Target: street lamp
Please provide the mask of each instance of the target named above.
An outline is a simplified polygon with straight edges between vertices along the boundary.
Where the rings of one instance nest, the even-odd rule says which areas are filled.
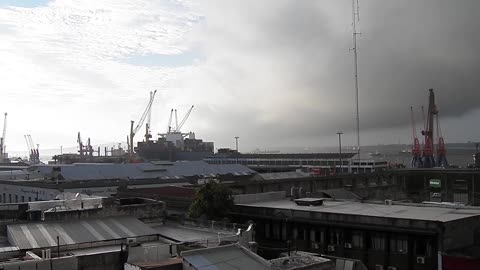
[[[233,137],[235,138],[236,144],[236,155],[235,153],[236,157],[236,164],[238,164],[238,158],[239,154],[238,149],[238,141],[239,137],[237,136]]]
[[[239,137],[237,136],[233,137],[235,138],[236,144],[236,151],[238,155],[238,141]]]
[[[341,132],[337,132],[339,140],[339,152],[340,168],[340,174],[343,174],[343,165],[342,160],[341,143],[341,135],[344,134],[340,131]]]

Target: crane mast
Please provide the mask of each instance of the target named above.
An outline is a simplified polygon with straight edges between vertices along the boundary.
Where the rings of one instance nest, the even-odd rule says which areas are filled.
[[[433,134],[434,136],[434,118],[438,113],[435,103],[435,98],[434,94],[433,89],[429,89],[429,103],[426,118],[425,129],[421,132],[424,137],[425,145],[424,143],[422,163],[424,168],[431,168],[435,166],[434,153],[434,139]]]
[[[421,152],[421,148],[417,135],[415,120],[414,116],[413,107],[410,107],[411,111],[412,134],[413,143],[412,148],[412,159],[411,163],[412,167],[417,168],[418,168],[422,167]]]
[[[5,111],[4,116],[4,122],[2,136],[0,139],[0,161],[3,162],[7,159],[6,152],[6,143],[5,145],[6,137],[7,117],[7,113]]]
[[[148,142],[151,137],[152,137],[150,127],[151,129],[151,107],[148,112],[146,125],[145,126],[146,130],[145,137],[145,141]],[[154,92],[150,91],[150,99],[153,103],[153,93]]]
[[[154,93],[150,93],[150,98],[148,103],[136,127],[134,128],[133,129],[134,123],[134,121],[131,121],[130,133],[129,140],[130,140],[129,147],[129,154],[131,160],[133,157],[133,147],[134,149],[133,142],[135,134],[139,131],[139,130],[143,124],[149,113],[151,109],[154,99],[157,90],[156,90],[152,92]]]

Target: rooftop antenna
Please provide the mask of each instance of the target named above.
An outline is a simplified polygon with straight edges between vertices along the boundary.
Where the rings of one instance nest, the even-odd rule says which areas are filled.
[[[356,111],[356,124],[357,146],[357,156],[358,162],[357,173],[359,173],[360,163],[360,127],[359,104],[359,97],[358,74],[358,64],[357,41],[357,37],[360,33],[356,32],[356,22],[359,21],[359,5],[358,0],[352,0],[352,26],[353,46],[352,50],[354,54],[354,75],[355,89]]]

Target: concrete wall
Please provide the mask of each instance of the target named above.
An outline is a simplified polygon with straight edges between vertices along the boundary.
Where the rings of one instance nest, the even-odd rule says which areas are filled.
[[[286,198],[286,192],[282,191],[278,191],[280,192],[270,192],[251,194],[238,195],[234,195],[234,202],[237,204],[244,204],[260,202],[265,201],[282,200]]]
[[[78,257],[78,270],[116,270],[121,269],[124,264],[126,260],[123,256],[121,252],[114,252],[110,253],[106,253],[96,254],[86,256]],[[62,268],[57,268],[60,269]]]
[[[170,258],[177,255],[177,245],[172,245],[161,243],[144,243],[139,246],[133,247],[129,247],[128,254],[128,258],[127,262],[132,263],[158,261],[165,259]]]
[[[0,263],[4,270],[55,270],[59,269],[66,270],[75,270],[79,269],[78,265],[78,261],[76,257],[64,257],[60,258],[54,258],[50,260],[32,260],[26,261],[10,262]],[[98,269],[103,269],[102,267]]]
[[[148,220],[152,221],[155,220],[163,220],[165,213],[165,203],[149,200],[144,200],[143,203],[128,205],[118,205],[118,202],[114,202],[112,198],[102,200],[102,208],[85,209],[81,209],[69,211],[45,212],[44,215],[45,220],[63,220],[76,219],[95,218],[113,216],[133,216],[143,221]]]

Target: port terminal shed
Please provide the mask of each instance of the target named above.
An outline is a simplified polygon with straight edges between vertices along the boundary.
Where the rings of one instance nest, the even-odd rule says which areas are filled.
[[[207,157],[203,160],[211,164],[241,164],[261,173],[270,172],[280,172],[293,171],[303,169],[313,172],[317,175],[326,175],[346,173],[368,173],[377,172],[385,169],[388,165],[388,161],[378,160],[366,156],[359,159],[356,153],[285,153],[263,154],[252,154],[231,152],[219,153]]]

